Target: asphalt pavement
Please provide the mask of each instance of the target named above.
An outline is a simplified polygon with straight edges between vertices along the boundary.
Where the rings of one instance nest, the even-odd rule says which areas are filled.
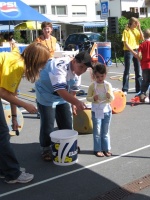
[[[40,154],[39,135],[40,120],[38,119],[36,114],[29,114],[22,108],[20,108],[24,117],[24,125],[20,135],[11,137],[11,142],[21,166],[21,167],[25,167],[27,172],[33,173],[35,177],[32,182],[25,184],[7,184],[0,180],[0,198],[3,200],[58,200],[94,200],[98,199],[113,200],[121,199],[128,200],[150,200],[150,134],[149,128],[150,108],[149,103],[132,105],[131,100],[135,95],[133,67],[131,70],[130,83],[130,89],[126,99],[126,106],[124,110],[117,114],[113,114],[110,130],[111,138],[111,144],[113,156],[108,158],[108,157],[99,158],[93,155],[93,134],[78,134],[78,144],[81,150],[78,156],[78,162],[69,166],[62,166],[56,165],[52,162],[44,162],[41,158]],[[114,64],[108,68],[107,80],[111,82],[113,87],[121,90],[122,84],[122,74],[124,66],[121,64]],[[19,87],[20,93],[19,98],[36,105],[35,100],[35,94],[32,88],[34,88],[34,84],[32,84],[23,79]],[[84,74],[82,76],[82,88],[86,94],[88,86],[91,82],[90,72],[89,70]],[[77,97],[83,101],[85,101],[85,95],[83,95]],[[137,184],[133,184],[136,180]],[[125,189],[128,185],[129,189]]]

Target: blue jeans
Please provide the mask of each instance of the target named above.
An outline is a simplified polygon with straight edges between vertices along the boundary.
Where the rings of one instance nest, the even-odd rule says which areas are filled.
[[[54,128],[55,118],[58,126],[58,129],[73,129],[73,123],[72,110],[70,104],[68,103],[61,104],[56,106],[55,108],[51,106],[44,106],[37,102],[38,108],[40,115],[40,134],[39,141],[40,139],[40,144],[42,151],[49,150],[50,148],[51,142],[50,133],[54,131]]]
[[[122,91],[124,91],[128,92],[129,86],[129,78],[131,63],[133,61],[134,68],[135,74],[135,89],[137,93],[141,90],[141,81],[142,83],[141,68],[140,63],[137,58],[135,58],[131,52],[126,50],[124,52],[124,59],[125,67],[123,77],[123,84]]]
[[[21,173],[20,171],[20,167],[16,157],[12,148],[9,140],[10,140],[9,130],[5,119],[4,112],[1,100],[0,101],[0,173],[4,175],[6,180],[14,180],[18,178]]]
[[[109,130],[112,114],[112,112],[111,111],[106,113],[104,113],[104,119],[99,119],[95,118],[95,112],[92,111],[92,115],[93,129],[94,148],[94,152],[102,151],[106,151],[106,152],[110,150],[111,149],[110,140],[110,135]]]

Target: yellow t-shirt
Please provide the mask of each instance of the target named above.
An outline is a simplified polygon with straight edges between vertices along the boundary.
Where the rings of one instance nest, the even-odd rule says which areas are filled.
[[[11,52],[4,52],[0,53],[0,87],[5,89],[9,91],[10,92],[14,93],[17,89],[22,77],[25,68],[24,64],[24,60],[22,60],[20,55],[15,49]]]
[[[122,39],[123,42],[127,42],[127,43],[131,48],[132,49],[138,49],[140,40],[140,33],[138,29],[134,28],[133,30],[129,29],[125,29],[123,32]],[[128,50],[124,44],[123,50]]]

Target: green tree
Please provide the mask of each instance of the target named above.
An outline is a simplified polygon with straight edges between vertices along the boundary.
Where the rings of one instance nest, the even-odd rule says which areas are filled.
[[[19,30],[14,30],[14,39],[19,43],[24,43],[24,40],[21,36],[21,34]]]

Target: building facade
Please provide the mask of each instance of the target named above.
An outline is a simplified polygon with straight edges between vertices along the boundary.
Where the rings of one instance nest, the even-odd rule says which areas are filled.
[[[112,17],[116,17],[120,18],[125,12],[129,13],[129,12],[136,14],[139,18],[150,17],[150,0],[108,0],[109,4],[109,16]],[[100,2],[99,0],[95,0],[96,4],[96,14],[98,18],[101,13]]]
[[[65,39],[70,33],[82,31],[86,31],[90,30],[94,32],[95,31],[96,32],[98,27],[103,27],[107,24],[104,23],[104,19],[101,19],[101,1],[106,1],[104,0],[89,0],[91,1],[83,0],[75,0],[77,1],[71,0],[54,0],[56,1],[38,0],[34,1],[28,0],[21,0],[25,3],[29,5],[48,18],[53,22],[51,23],[56,23],[60,24],[61,30],[61,32],[57,32],[56,29],[57,34],[61,33],[61,37]],[[109,17],[116,17],[120,18],[122,15],[129,14],[131,11],[131,15],[133,15],[138,14],[135,16],[142,17],[150,17],[150,0],[108,0]],[[58,35],[57,38],[60,38],[60,35]]]

